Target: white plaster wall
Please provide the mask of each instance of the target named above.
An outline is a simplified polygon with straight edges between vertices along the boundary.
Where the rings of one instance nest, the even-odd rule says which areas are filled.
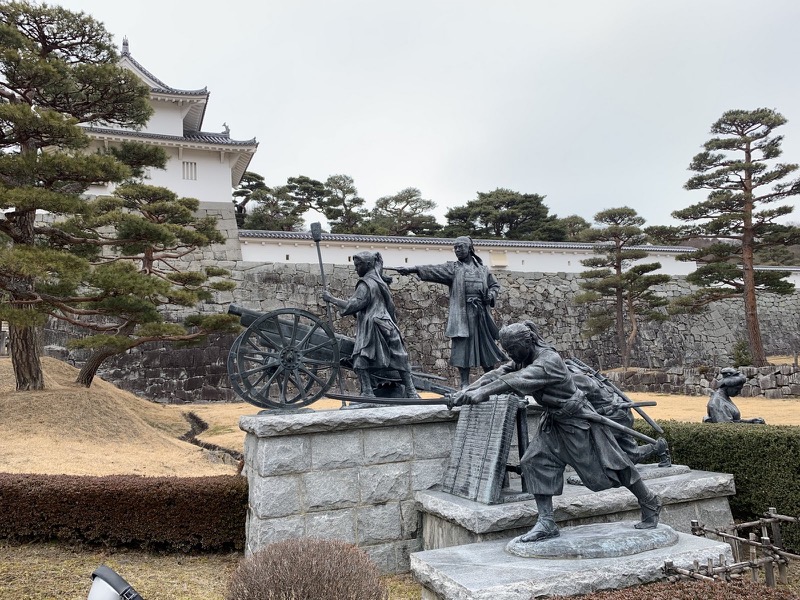
[[[173,191],[179,196],[196,198],[204,203],[232,204],[231,169],[236,156],[232,153],[227,153],[221,160],[219,151],[185,150],[179,158],[177,148],[165,148],[169,158],[165,170],[151,168],[146,184],[165,187]],[[182,161],[192,161],[197,163],[197,180],[184,180],[182,176]],[[92,186],[86,193],[93,195],[104,195],[113,193],[116,186],[112,184],[105,186]],[[90,152],[104,147],[102,143],[94,141],[90,144]]]
[[[146,125],[141,131],[164,135],[183,136],[183,118],[181,106],[177,103],[164,101],[155,101],[151,99],[150,102],[155,111],[148,121]]]
[[[229,154],[221,159],[220,152],[215,151],[191,150],[184,150],[180,157],[177,148],[167,148],[169,158],[166,170],[151,169],[149,184],[167,187],[180,196],[196,198],[202,202],[224,202],[231,203],[232,194],[231,179],[231,161],[234,155]],[[197,163],[197,180],[184,180],[182,174],[182,165],[184,161]]]
[[[486,246],[477,248],[477,253],[491,269],[525,272],[568,273],[578,273],[587,269],[579,262],[594,255],[590,250],[570,249],[513,248],[498,247],[491,248]],[[456,259],[450,246],[403,245],[391,244],[321,241],[320,246],[323,262],[330,264],[352,264],[352,255],[362,251],[379,251],[383,257],[385,266],[408,266],[439,263]],[[243,260],[252,262],[318,263],[317,249],[311,240],[294,240],[240,237]],[[678,262],[671,253],[655,253],[648,258],[648,262],[659,261],[663,268],[658,272],[672,275],[684,275],[693,271],[695,267],[695,262]]]

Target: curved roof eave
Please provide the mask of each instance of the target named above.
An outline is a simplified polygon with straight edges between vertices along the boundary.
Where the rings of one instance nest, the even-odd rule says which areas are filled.
[[[232,151],[238,149],[255,152],[258,144],[255,137],[249,140],[234,140],[222,134],[203,132],[193,132],[188,135],[178,136],[137,131],[106,128],[91,126],[82,126],[83,130],[91,137],[95,139],[105,139],[138,138],[143,141],[171,146],[193,146],[202,147],[219,146],[221,150]]]
[[[239,185],[254,155],[254,152],[250,153],[240,153],[237,158],[237,160],[231,172],[231,184],[234,188]]]
[[[149,71],[135,59],[131,55],[125,46],[121,54],[120,65],[127,68],[137,74],[151,89],[151,94],[157,96],[163,96],[167,99],[184,99],[191,96],[202,104],[202,110],[189,110],[184,120],[185,128],[191,130],[197,130],[201,129],[210,93],[206,87],[193,90],[184,90],[169,86]]]

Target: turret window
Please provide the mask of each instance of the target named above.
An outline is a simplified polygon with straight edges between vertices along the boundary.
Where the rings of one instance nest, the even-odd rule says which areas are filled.
[[[182,166],[182,175],[184,180],[197,180],[197,162],[191,162],[183,161]]]

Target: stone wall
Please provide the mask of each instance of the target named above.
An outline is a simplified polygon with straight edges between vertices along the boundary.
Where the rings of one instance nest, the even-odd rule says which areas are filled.
[[[440,484],[449,455],[457,415],[440,406],[432,407],[393,407],[376,410],[355,410],[311,412],[304,414],[284,414],[276,411],[265,415],[240,417],[240,426],[245,432],[245,471],[249,484],[249,505],[246,528],[248,555],[271,542],[297,537],[319,537],[339,539],[360,546],[385,574],[409,571],[409,554],[422,548],[419,512],[415,506],[414,493]]]
[[[624,372],[618,371],[607,373],[608,378],[621,388],[627,391],[704,396],[709,396],[717,387],[716,383],[720,368],[693,368],[673,367],[662,371],[641,371],[633,370]],[[771,399],[778,399],[800,396],[800,369],[792,364],[762,368],[748,367],[740,368],[741,373],[748,378],[740,395],[746,397],[763,397]]]
[[[612,335],[582,337],[581,328],[587,317],[587,307],[574,304],[573,298],[580,291],[578,274],[498,272],[496,276],[504,288],[492,313],[499,325],[530,318],[541,327],[545,336],[563,354],[578,357],[598,369],[609,369],[619,365],[619,353]],[[745,336],[742,302],[733,300],[714,303],[706,312],[696,315],[671,316],[666,322],[643,325],[632,355],[632,366],[652,369],[721,367],[731,365],[731,348]],[[233,397],[228,383],[219,373],[232,339],[222,338],[215,342],[220,355],[210,356],[205,348],[176,352],[170,347],[145,348],[111,360],[100,374],[116,384],[159,401],[183,400],[188,401],[213,398],[215,389],[221,391],[215,399],[228,400]],[[231,302],[262,312],[287,307],[302,308],[325,318],[325,305],[319,298],[322,288],[318,265],[273,263],[260,264],[229,260],[224,251],[218,258],[207,256],[201,259],[231,269],[238,288],[232,292],[217,293],[213,302],[203,305],[200,310],[210,312],[225,311]],[[444,286],[420,281],[415,277],[398,277],[391,285],[398,311],[399,325],[404,334],[412,362],[424,371],[448,377],[455,386],[456,374],[448,365],[450,343],[444,335],[448,306],[448,289]],[[764,344],[768,354],[790,354],[800,342],[800,293],[785,296],[762,294],[759,300],[759,313]],[[357,278],[352,268],[344,265],[324,265],[328,283],[333,295],[348,297],[353,291]],[[338,333],[355,336],[355,319],[334,314],[334,327]],[[670,298],[687,293],[690,287],[684,280],[676,279],[663,287],[660,292]],[[201,377],[205,368],[208,372],[208,382],[191,384],[194,390],[177,390],[175,380],[184,376]],[[66,355],[79,365],[82,357],[64,350],[65,336],[49,342],[51,354]],[[148,382],[138,381],[143,364],[148,364]],[[175,370],[159,369],[159,360],[168,361]],[[170,317],[177,320],[184,315],[177,308]]]
[[[619,353],[612,335],[582,338],[581,328],[587,317],[587,307],[574,304],[573,297],[580,292],[579,275],[571,273],[544,274],[540,273],[498,272],[496,276],[503,288],[492,314],[499,325],[530,319],[539,325],[548,340],[564,353],[576,356],[597,367],[607,369],[619,365]],[[745,338],[742,301],[724,301],[714,304],[703,314],[672,316],[666,322],[643,325],[633,353],[633,366],[659,368],[675,366],[726,366],[730,364],[730,351],[737,341]],[[399,324],[413,361],[427,371],[442,374],[448,371],[449,341],[444,335],[448,306],[448,290],[446,286],[419,281],[416,277],[396,276],[391,286],[397,308]],[[323,315],[325,308],[319,297],[321,282],[318,265],[286,264],[249,265],[244,263],[239,266],[239,288],[234,293],[236,301],[249,308],[264,311],[293,306]],[[795,317],[800,310],[800,294],[781,296],[763,294],[759,301],[760,318],[764,343],[770,354],[789,354],[800,340],[800,325]],[[352,269],[341,265],[325,265],[329,287],[334,295],[347,298],[352,292],[357,279]],[[677,279],[661,288],[661,293],[670,298],[686,294],[690,288],[685,280]],[[334,324],[336,331],[354,336],[355,320],[351,317],[341,318],[334,312]]]

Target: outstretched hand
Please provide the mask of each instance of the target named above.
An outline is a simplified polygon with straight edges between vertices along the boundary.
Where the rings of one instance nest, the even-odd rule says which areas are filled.
[[[326,302],[334,302],[335,298],[335,297],[331,295],[329,291],[326,288],[322,293],[322,299]]]
[[[408,275],[419,272],[417,271],[419,270],[415,267],[397,267],[393,269],[394,271],[401,275]]]

